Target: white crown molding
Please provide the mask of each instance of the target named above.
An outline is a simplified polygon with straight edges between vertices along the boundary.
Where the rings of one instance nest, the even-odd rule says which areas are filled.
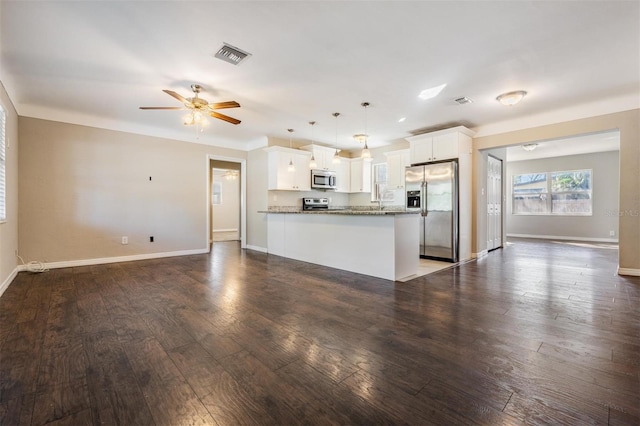
[[[640,108],[640,95],[636,93],[601,100],[569,107],[526,116],[521,118],[488,124],[479,126],[473,129],[476,133],[474,138],[476,138],[547,125],[603,115],[636,109]]]

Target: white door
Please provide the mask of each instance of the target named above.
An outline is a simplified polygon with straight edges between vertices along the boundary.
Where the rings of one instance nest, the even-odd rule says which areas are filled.
[[[496,158],[488,155],[487,172],[487,249],[492,250],[502,246],[502,160]]]

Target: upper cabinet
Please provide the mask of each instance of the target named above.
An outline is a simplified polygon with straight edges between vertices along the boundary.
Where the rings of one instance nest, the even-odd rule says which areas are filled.
[[[355,158],[350,160],[350,172],[351,176],[350,183],[350,193],[363,192],[371,192],[371,159]]]
[[[462,149],[468,150],[473,132],[465,127],[459,126],[454,128],[414,136],[405,139],[410,142],[410,164],[417,164],[459,158]]]
[[[384,153],[387,159],[387,189],[403,189],[405,185],[405,168],[410,165],[410,150],[408,149],[393,151]]]
[[[314,157],[317,165],[317,169],[331,170],[333,171],[337,168],[332,162],[335,151],[333,148],[317,145],[308,145],[300,148],[302,150],[310,152]]]
[[[276,146],[265,149],[268,153],[268,190],[286,190],[309,191],[311,178],[309,164],[311,157],[310,152]],[[293,163],[294,171],[289,171],[289,162]]]
[[[340,164],[331,164],[331,170],[335,170],[336,174],[337,187],[336,192],[350,193],[351,166],[349,158],[341,158]],[[333,159],[333,153],[332,156]]]

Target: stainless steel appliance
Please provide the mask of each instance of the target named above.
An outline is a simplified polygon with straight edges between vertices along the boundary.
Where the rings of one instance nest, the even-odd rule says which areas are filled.
[[[336,172],[327,170],[313,169],[311,172],[311,188],[316,189],[333,190],[337,189],[336,176]]]
[[[329,202],[328,198],[302,198],[302,206],[303,210],[329,210]]]
[[[408,210],[420,210],[422,217],[420,221],[420,257],[458,262],[459,225],[458,214],[458,164],[456,160],[450,161],[407,167],[405,176],[406,204]]]

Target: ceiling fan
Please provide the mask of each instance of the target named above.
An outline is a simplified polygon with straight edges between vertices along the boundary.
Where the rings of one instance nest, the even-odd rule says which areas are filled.
[[[231,101],[216,103],[210,103],[206,100],[199,97],[202,87],[197,84],[190,85],[195,96],[186,98],[175,92],[170,90],[162,90],[166,93],[183,103],[184,107],[138,107],[143,110],[177,110],[186,109],[191,112],[184,118],[184,125],[202,125],[205,121],[203,114],[237,125],[242,122],[232,117],[216,112],[217,109],[236,108],[241,106],[237,102]]]

